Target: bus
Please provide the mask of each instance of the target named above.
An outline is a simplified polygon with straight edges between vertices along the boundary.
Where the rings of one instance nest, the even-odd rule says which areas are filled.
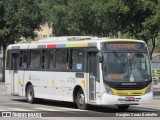
[[[6,61],[5,80],[7,92],[9,94],[21,96],[26,96],[27,101],[30,103],[34,103],[38,99],[47,99],[60,101],[75,102],[79,109],[87,109],[89,105],[97,105],[101,106],[114,105],[119,109],[123,110],[128,109],[130,105],[137,105],[143,103],[147,103],[152,100],[153,96],[152,87],[152,79],[151,66],[148,48],[145,42],[141,40],[129,39],[113,39],[104,37],[84,36],[70,36],[66,37],[55,37],[47,38],[36,41],[29,43],[23,43],[13,44],[8,46],[6,51]]]

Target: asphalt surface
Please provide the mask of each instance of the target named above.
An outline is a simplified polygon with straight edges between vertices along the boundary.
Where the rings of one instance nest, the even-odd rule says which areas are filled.
[[[153,88],[154,96],[154,100],[150,103],[136,106],[132,106],[127,110],[121,111],[116,108],[118,107],[112,106],[104,106],[106,107],[98,106],[91,106],[89,110],[81,110],[77,109],[76,104],[68,102],[63,102],[47,100],[38,100],[36,104],[28,104],[25,97],[14,96],[6,94],[5,88],[5,84],[2,82],[0,82],[0,112],[11,112],[9,111],[21,113],[24,112],[29,112],[34,113],[32,112],[41,113],[43,117],[44,118],[33,118],[36,119],[57,119],[59,120],[64,119],[71,120],[75,119],[79,120],[84,119],[91,119],[95,120],[100,119],[104,120],[108,119],[111,120],[117,119],[115,120],[127,119],[131,119],[136,120],[137,118],[140,119],[153,119],[151,120],[158,119],[158,118],[154,116],[155,117],[150,116],[146,117],[138,117],[138,114],[147,113],[160,114],[160,83],[156,85],[155,84]],[[11,118],[16,120],[21,118],[14,117],[16,118]],[[8,118],[0,118],[1,119],[6,119],[8,120]],[[130,114],[130,117],[126,116]],[[24,118],[22,119],[26,119],[28,118]]]

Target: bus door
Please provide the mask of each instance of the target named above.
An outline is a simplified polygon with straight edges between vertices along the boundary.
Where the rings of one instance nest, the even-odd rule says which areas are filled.
[[[89,77],[89,101],[91,102],[95,102],[96,98],[96,86],[97,72],[97,56],[96,58],[97,54],[96,52],[92,52],[88,54],[88,59],[89,57],[88,61],[88,65]]]
[[[17,95],[19,93],[18,90],[18,72],[19,58],[19,53],[12,53],[11,56],[11,70],[12,78],[11,79],[12,83],[11,81],[12,85],[12,91],[11,91],[13,95]]]

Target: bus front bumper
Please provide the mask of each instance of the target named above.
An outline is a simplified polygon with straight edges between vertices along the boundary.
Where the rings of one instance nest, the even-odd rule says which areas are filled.
[[[131,105],[135,105],[144,103],[148,103],[151,102],[152,98],[153,100],[153,92],[150,92],[146,94],[141,96],[118,96],[112,95],[105,93],[102,94],[101,99],[101,105],[118,105],[122,104],[126,105],[124,104]]]

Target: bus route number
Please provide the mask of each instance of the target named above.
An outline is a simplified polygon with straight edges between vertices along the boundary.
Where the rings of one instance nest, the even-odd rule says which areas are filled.
[[[70,77],[68,79],[68,83],[76,83],[76,78]]]

